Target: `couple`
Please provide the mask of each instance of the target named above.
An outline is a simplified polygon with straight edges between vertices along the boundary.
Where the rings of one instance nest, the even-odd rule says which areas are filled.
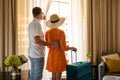
[[[56,27],[58,27],[62,24],[64,23],[65,19],[66,18],[61,18],[57,16],[59,15],[54,14],[50,16],[50,20],[47,21],[46,24],[50,29],[47,32],[46,30],[45,37],[46,41],[44,40],[44,36],[40,22],[42,20],[46,18],[44,17],[43,19],[42,10],[42,9],[38,7],[34,7],[32,10],[33,16],[34,17],[33,21],[29,24],[28,31],[29,41],[29,45],[28,54],[30,59],[31,65],[30,76],[30,80],[42,80],[42,76],[44,64],[44,57],[45,55],[44,48],[46,45],[49,49],[49,51],[47,61],[46,69],[50,72],[52,72],[52,80],[61,80],[61,78],[62,72],[66,70],[66,66],[67,64],[65,56],[65,51],[70,50],[76,51],[78,50],[74,47],[70,47],[66,45],[66,41],[64,40],[66,40],[64,31],[61,30]]]

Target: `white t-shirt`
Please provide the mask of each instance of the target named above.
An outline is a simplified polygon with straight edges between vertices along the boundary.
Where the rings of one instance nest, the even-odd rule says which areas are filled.
[[[38,19],[34,18],[33,20],[29,25],[28,30],[29,42],[28,55],[31,57],[36,58],[40,58],[44,57],[44,55],[45,47],[43,45],[39,45],[35,43],[34,38],[36,36],[40,36],[40,39],[43,40],[44,40],[44,36],[41,25]]]

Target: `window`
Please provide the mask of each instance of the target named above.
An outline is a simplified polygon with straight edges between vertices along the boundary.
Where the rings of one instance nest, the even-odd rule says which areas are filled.
[[[64,30],[66,35],[66,40],[67,44],[71,45],[69,46],[74,46],[78,48],[77,55],[80,55],[77,58],[78,61],[83,60],[84,60],[85,53],[84,55],[83,50],[83,43],[84,45],[83,36],[83,27],[84,23],[83,25],[85,19],[84,18],[82,15],[81,2],[83,0],[52,0],[52,1],[51,5],[47,14],[47,18],[49,18],[50,15],[55,13],[58,14],[60,15],[58,16],[64,16],[66,19],[63,25],[60,26],[62,27],[58,27]],[[19,0],[17,1],[18,3],[18,12],[17,10],[18,16],[18,53],[21,54],[25,54],[23,55],[28,56],[28,24],[32,21],[33,17],[32,15],[32,11],[31,11],[34,6],[40,6],[43,10],[44,11],[45,11],[45,7],[46,8],[44,4],[44,1],[48,1],[46,0]],[[71,53],[70,51],[66,51],[66,56],[69,61],[70,64],[71,62]],[[43,80],[48,80],[49,76],[50,76],[48,72],[44,70],[44,74],[48,76],[47,78],[45,77],[43,77]],[[28,69],[30,65],[29,61],[28,63],[23,65],[22,68],[24,69]],[[43,28],[43,30],[45,30],[48,28]],[[63,76],[63,78],[65,74],[64,72]],[[74,53],[73,56],[75,57]],[[73,60],[75,60],[74,58]]]

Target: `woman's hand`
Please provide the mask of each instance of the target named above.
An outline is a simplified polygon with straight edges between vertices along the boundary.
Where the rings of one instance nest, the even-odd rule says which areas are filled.
[[[74,47],[70,47],[71,50],[76,52],[77,50],[78,49]]]

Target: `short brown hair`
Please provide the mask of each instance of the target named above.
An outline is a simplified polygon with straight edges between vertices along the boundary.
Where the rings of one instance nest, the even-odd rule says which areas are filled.
[[[34,17],[40,14],[41,12],[42,14],[42,9],[38,7],[34,7],[32,10],[33,15]]]

